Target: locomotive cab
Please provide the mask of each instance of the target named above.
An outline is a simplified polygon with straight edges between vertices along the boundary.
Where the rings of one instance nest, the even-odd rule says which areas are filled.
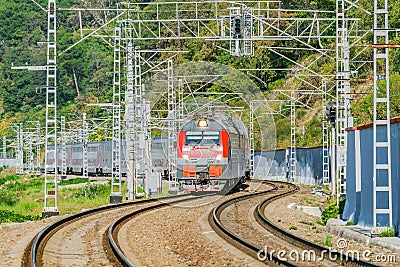
[[[237,137],[242,136],[243,142],[245,134],[239,135],[235,127],[229,127],[230,118],[222,116],[226,121],[220,121],[214,118],[206,118],[194,119],[184,123],[178,134],[177,158],[178,176],[178,180],[183,189],[189,191],[222,191],[226,184],[232,185],[241,175],[240,165],[235,167],[234,162],[231,160],[232,156],[231,135]],[[243,152],[239,157],[236,157],[235,161],[242,161],[241,158],[245,156]]]

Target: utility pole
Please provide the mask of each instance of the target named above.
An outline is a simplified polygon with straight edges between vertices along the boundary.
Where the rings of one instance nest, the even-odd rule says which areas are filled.
[[[47,41],[47,55],[46,78],[46,115],[45,158],[45,179],[44,206],[42,214],[42,218],[59,215],[57,199],[58,194],[57,189],[57,182],[58,184],[57,173],[57,67],[56,30],[57,26],[56,13],[57,9],[56,0],[48,0],[48,7],[47,12],[48,16]],[[48,175],[50,169],[54,169],[54,178]],[[49,163],[48,157],[55,159],[53,164]],[[52,148],[49,144],[53,144]]]
[[[67,178],[66,163],[67,156],[66,151],[66,140],[65,121],[65,116],[61,116],[61,129],[60,133],[61,137],[61,179],[64,180]]]
[[[86,113],[83,113],[82,124],[82,158],[83,162],[82,166],[83,178],[88,180],[89,179],[88,174],[88,146],[87,148],[88,142],[88,129],[86,117]]]
[[[114,31],[114,62],[113,85],[113,126],[112,149],[112,171],[111,186],[110,203],[121,203],[122,199],[121,168],[120,170],[121,162],[121,76],[121,28],[117,27]]]

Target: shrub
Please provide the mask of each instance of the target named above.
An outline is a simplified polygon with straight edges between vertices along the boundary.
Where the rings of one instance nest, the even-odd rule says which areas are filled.
[[[108,185],[88,184],[83,187],[78,189],[79,190],[75,192],[72,197],[75,199],[83,197],[84,198],[92,199],[99,195],[102,192],[105,190],[109,190],[109,186]]]
[[[387,227],[387,229],[379,234],[378,236],[381,237],[394,237],[396,236],[396,232],[394,227]]]
[[[0,186],[3,185],[9,181],[15,181],[21,178],[19,177],[21,176],[19,176],[15,174],[10,174],[12,175],[8,175],[1,177],[0,178]]]
[[[332,236],[329,236],[329,234],[326,238],[325,243],[324,244],[329,247],[332,247]]]
[[[326,225],[327,221],[331,218],[337,218],[338,214],[338,209],[336,205],[335,204],[328,206],[322,213],[322,217],[321,217],[323,225]]]
[[[295,226],[290,226],[289,230],[297,230],[297,227]]]
[[[0,223],[9,222],[19,222],[40,220],[42,218],[39,216],[33,216],[27,215],[25,216],[20,214],[16,214],[12,211],[4,210],[0,210]]]
[[[15,205],[17,200],[15,195],[7,189],[6,188],[2,188],[1,190],[0,188],[0,203],[2,203],[8,206],[13,206]]]
[[[75,184],[86,183],[91,182],[95,182],[95,180],[90,180],[90,181],[86,179],[82,178],[73,178],[75,179],[71,179],[59,182],[58,185],[61,186]]]

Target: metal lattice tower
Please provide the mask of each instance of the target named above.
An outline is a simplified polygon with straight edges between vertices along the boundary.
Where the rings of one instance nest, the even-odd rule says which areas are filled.
[[[84,179],[89,179],[88,174],[88,155],[87,146],[89,137],[88,134],[88,128],[86,116],[86,113],[83,113],[82,124],[82,155],[83,171],[82,169]]]
[[[253,177],[255,169],[254,171],[255,165],[254,167],[255,153],[255,149],[254,130],[254,118],[255,106],[254,108],[255,103],[254,101],[250,101],[250,126],[249,133],[250,151],[250,160],[249,165],[250,163],[250,177]]]
[[[173,67],[172,60],[168,60],[168,66],[167,70],[168,76],[168,123],[168,161],[169,181],[176,182],[177,178],[176,161],[176,151],[174,145],[177,133],[176,124],[176,111],[175,113],[177,107],[176,102],[176,95],[174,85]]]
[[[121,177],[122,177],[120,168],[121,164],[121,83],[120,79],[121,71],[121,30],[118,26],[114,31],[114,62],[113,85],[113,126],[112,149],[112,173],[111,186],[110,203],[118,203],[122,202],[122,192]]]
[[[26,162],[27,166],[26,167],[26,171],[29,173],[33,173],[34,171],[34,162],[33,143],[34,138],[33,134],[35,133],[26,133],[27,135],[26,137],[28,142],[26,154]]]
[[[136,58],[136,50],[134,53],[132,45],[132,41],[130,38],[127,45],[127,83],[125,94],[125,118],[126,126],[125,130],[126,146],[127,177],[127,193],[126,197],[129,201],[135,199],[136,192],[135,191],[135,170],[134,151],[135,147],[134,142],[135,138],[134,127],[135,123],[134,122],[135,115],[134,104],[134,89],[137,77],[135,68],[135,76],[134,78],[133,61],[134,59],[136,68],[136,60],[141,60]]]
[[[322,96],[322,126],[323,144],[322,159],[323,164],[322,169],[323,173],[322,182],[323,185],[327,185],[330,183],[329,162],[329,131],[328,124],[326,116],[326,110],[325,108],[327,104],[326,80],[322,80],[322,91],[323,89]]]
[[[142,123],[143,125],[144,147],[144,152],[143,154],[145,178],[144,183],[144,189],[146,197],[148,197],[150,192],[149,189],[148,182],[150,178],[152,165],[151,164],[151,135],[150,126],[151,108],[150,101],[144,101],[143,103],[144,107],[143,114],[143,119]]]
[[[337,27],[336,50],[336,99],[337,103],[336,134],[337,138],[336,139],[336,173],[337,181],[331,181],[337,183],[337,198],[346,194],[346,142],[345,129],[349,126],[350,100],[350,49],[348,39],[347,21],[345,17],[345,1],[341,0],[336,2],[336,19]]]
[[[389,40],[388,5],[387,0],[378,1],[374,0],[374,10],[373,53],[374,60],[373,69],[374,77],[373,89],[374,93],[373,116],[373,224],[374,228],[381,226],[392,226],[392,197],[391,164],[390,119],[390,96],[389,73]],[[386,128],[384,134],[378,134],[377,130],[378,126]]]
[[[36,146],[36,175],[38,178],[41,174],[40,156],[40,147],[41,141],[40,126],[40,122],[37,122],[36,127],[36,136],[35,140]]]
[[[180,79],[178,81],[178,111],[177,109],[178,117],[177,115],[178,129],[183,124],[184,120],[184,105],[183,107],[184,99],[184,90],[183,81],[184,80]]]
[[[57,55],[56,44],[56,9],[57,11],[56,0],[48,0],[48,10],[47,8],[48,20],[47,47],[46,85],[46,126],[45,147],[46,151],[45,156],[45,178],[44,201],[44,208],[42,214],[43,217],[55,215],[59,215],[57,204],[57,126],[57,116],[56,107],[57,99],[56,95],[57,87],[57,63],[56,59]],[[49,169],[54,169],[54,177],[48,176]],[[51,165],[48,161],[49,156],[54,159],[54,163]],[[49,147],[50,143],[54,146]]]
[[[3,147],[2,152],[2,156],[3,158],[7,158],[7,143],[6,136],[3,136],[3,144],[2,149]]]
[[[135,171],[134,182],[136,186],[140,178],[143,179],[143,189],[147,197],[146,179],[148,178],[148,168],[146,150],[148,140],[146,140],[146,130],[145,107],[143,87],[142,83],[141,74],[141,55],[138,47],[136,47],[135,52],[135,75],[134,98],[134,137],[136,142],[134,148]]]
[[[289,153],[289,181],[292,182],[296,182],[296,162],[297,164],[296,155],[296,104],[295,100],[294,95],[295,94],[291,93],[290,106],[290,110],[291,130],[291,139]]]
[[[23,125],[21,122],[18,127],[17,125],[17,165],[16,174],[21,175],[23,174],[24,170],[23,171],[24,166],[23,159]]]
[[[64,180],[67,178],[66,163],[67,156],[66,149],[66,137],[65,120],[65,116],[61,116],[61,120],[60,123],[61,123],[60,127],[61,143],[61,179]]]

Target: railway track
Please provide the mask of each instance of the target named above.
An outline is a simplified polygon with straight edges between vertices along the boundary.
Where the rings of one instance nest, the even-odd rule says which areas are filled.
[[[124,217],[113,223],[108,232],[110,242],[121,266],[203,266],[247,266],[240,256],[227,254],[225,250],[217,245],[207,237],[215,234],[209,226],[207,219],[209,210],[224,199],[233,197],[238,195],[252,194],[248,187],[245,190],[228,196],[215,195],[207,198],[188,201],[179,205],[173,205],[155,210],[149,209],[138,211],[133,214]],[[259,189],[264,191],[265,187]]]
[[[107,244],[113,253],[110,257],[114,258],[116,262],[120,265],[126,267],[130,267],[134,266],[134,265],[125,254],[119,243],[118,236],[120,229],[129,221],[134,217],[148,212],[154,210],[162,208],[168,205],[172,205],[177,204],[183,202],[187,202],[200,199],[202,198],[216,195],[214,192],[213,194],[209,194],[201,196],[196,196],[188,198],[175,200],[172,201],[159,203],[151,206],[144,207],[140,209],[125,215],[116,220],[111,224],[107,230]]]
[[[227,200],[211,211],[209,217],[209,221],[214,230],[224,239],[247,254],[269,266],[358,266],[380,266],[370,262],[364,261],[346,254],[342,253],[298,237],[280,228],[268,220],[264,213],[265,207],[270,203],[277,199],[294,193],[298,190],[297,186],[291,184],[279,182],[273,182],[273,189],[251,195],[241,196]],[[245,217],[253,217],[254,221],[245,219]],[[249,213],[249,206],[253,209]]]
[[[119,266],[119,260],[112,262],[106,252],[108,245],[108,241],[104,240],[104,234],[113,221],[121,216],[125,218],[136,212],[142,212],[171,204],[198,198],[190,195],[181,196],[169,197],[117,204],[104,206],[96,209],[89,210],[69,216],[47,226],[34,238],[26,249],[22,262],[22,266],[56,266],[65,265],[88,266],[86,265],[98,266],[111,263]],[[80,250],[81,245],[81,254],[78,254]],[[161,199],[163,202],[159,203]]]

